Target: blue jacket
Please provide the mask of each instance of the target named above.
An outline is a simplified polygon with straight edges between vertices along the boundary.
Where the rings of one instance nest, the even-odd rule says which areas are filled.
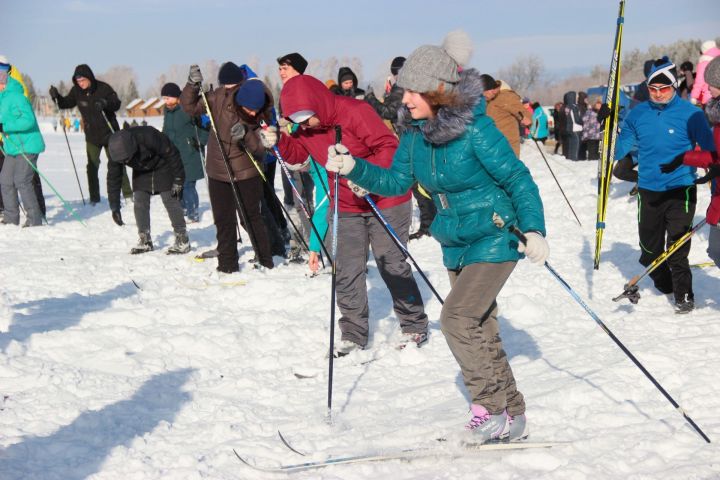
[[[356,158],[356,165],[346,178],[374,193],[390,196],[403,193],[417,180],[432,197],[438,211],[431,227],[431,235],[442,244],[444,266],[450,269],[457,269],[470,264],[484,262],[496,263],[517,260],[523,256],[517,251],[518,241],[506,228],[498,228],[493,222],[493,213],[500,215],[507,226],[515,225],[523,231],[537,231],[544,235],[545,231],[543,208],[538,189],[527,168],[515,155],[508,142],[485,112],[485,104],[478,72],[472,68],[463,72],[456,91],[463,102],[458,107],[443,107],[432,120],[408,121],[409,114],[406,109],[401,110],[399,125],[406,127],[390,168],[385,169]]]
[[[692,185],[696,177],[694,167],[682,166],[668,174],[660,172],[660,164],[671,162],[678,155],[694,148],[697,143],[703,150],[715,151],[711,129],[703,112],[689,102],[675,95],[669,103],[664,105],[646,101],[635,107],[627,116],[617,141],[615,158],[620,159],[636,148],[639,180],[637,185],[643,189],[660,192]]]
[[[533,138],[537,139],[548,138],[548,119],[541,105],[534,110],[533,114],[531,127],[530,131]]]
[[[3,126],[3,137],[8,137],[3,146],[7,154],[13,156],[24,154],[39,154],[45,150],[44,140],[39,130],[38,124],[29,100],[25,97],[22,85],[13,78],[8,76],[6,88],[0,94],[0,122]]]

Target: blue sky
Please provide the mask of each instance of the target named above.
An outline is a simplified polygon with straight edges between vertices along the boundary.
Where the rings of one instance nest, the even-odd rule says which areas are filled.
[[[609,64],[618,6],[617,0],[491,0],[340,1],[174,0],[11,0],[3,2],[3,40],[0,52],[33,78],[37,89],[44,90],[59,79],[69,80],[76,64],[87,63],[98,73],[114,65],[131,65],[138,75],[140,91],[154,84],[156,78],[174,64],[202,63],[207,60],[244,62],[254,56],[262,61],[262,71],[282,54],[298,51],[309,60],[332,57],[359,57],[363,62],[365,82],[376,77],[393,56],[406,55],[421,44],[440,44],[446,32],[460,27],[469,33],[476,46],[470,64],[487,73],[511,64],[518,55],[538,55],[549,72],[556,74],[586,72],[595,64]],[[645,49],[652,44],[667,44],[679,39],[720,37],[720,0],[627,0],[624,47]]]

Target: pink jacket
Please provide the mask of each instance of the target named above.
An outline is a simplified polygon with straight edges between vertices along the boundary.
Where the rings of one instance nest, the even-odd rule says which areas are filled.
[[[715,48],[709,49],[701,55],[697,67],[695,82],[694,83],[691,94],[691,98],[701,105],[705,105],[712,97],[709,91],[708,85],[705,80],[704,75],[707,66],[711,60],[720,55],[720,48]]]

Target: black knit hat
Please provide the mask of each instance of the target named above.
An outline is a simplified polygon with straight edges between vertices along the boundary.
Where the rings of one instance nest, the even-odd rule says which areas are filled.
[[[298,53],[294,52],[277,58],[278,65],[289,65],[294,69],[301,74],[305,74],[304,73],[308,65],[308,63],[303,56]]]
[[[396,57],[392,60],[391,67],[391,74],[393,75],[397,75],[400,69],[401,69],[405,62],[406,58],[401,56],[397,57]]]
[[[180,98],[181,93],[181,89],[177,84],[173,83],[166,83],[161,89],[161,96],[166,97]]]
[[[222,85],[230,85],[242,83],[245,79],[245,76],[242,70],[237,65],[232,62],[225,62],[221,67],[218,74],[218,83]]]

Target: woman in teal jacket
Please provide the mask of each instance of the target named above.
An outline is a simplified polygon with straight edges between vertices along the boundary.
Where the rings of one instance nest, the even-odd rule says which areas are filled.
[[[521,440],[528,435],[523,395],[518,391],[499,336],[496,297],[524,251],[533,262],[544,263],[549,251],[544,236],[545,232],[543,208],[538,189],[525,165],[516,157],[508,142],[486,115],[480,76],[474,68],[457,72],[470,54],[469,38],[462,32],[451,32],[442,46],[422,46],[409,56],[398,78],[398,85],[406,89],[399,121],[404,130],[390,169],[384,169],[349,155],[344,145],[338,144],[328,150],[327,171],[339,173],[369,191],[382,195],[395,195],[408,190],[415,180],[431,195],[438,211],[430,230],[433,237],[441,243],[444,263],[449,272],[451,291],[445,301],[441,315],[441,328],[449,346],[461,368],[465,384],[471,395],[473,417],[467,426],[478,442],[500,439]],[[527,246],[521,245],[509,231],[496,225],[499,216],[505,226],[517,226],[527,236]]]
[[[533,105],[533,111],[532,122],[530,131],[532,138],[543,143],[544,144],[548,136],[548,119],[542,106],[537,101]]]
[[[0,71],[0,131],[4,140],[3,147],[6,155],[0,177],[3,201],[5,206],[3,223],[18,225],[20,217],[18,200],[19,193],[27,215],[25,226],[38,226],[42,224],[42,215],[32,183],[39,154],[45,150],[45,145],[29,100],[24,95],[22,85],[8,75],[6,71]]]

